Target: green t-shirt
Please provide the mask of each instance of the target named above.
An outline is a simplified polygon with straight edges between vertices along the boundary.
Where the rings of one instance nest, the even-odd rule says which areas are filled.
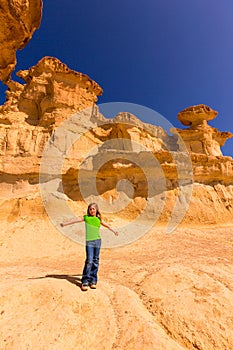
[[[100,226],[101,226],[99,217],[94,216],[84,215],[84,219],[86,228],[86,241],[96,240],[101,238],[100,235]]]

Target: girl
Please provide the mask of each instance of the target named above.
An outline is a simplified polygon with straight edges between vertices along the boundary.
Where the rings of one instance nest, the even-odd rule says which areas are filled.
[[[62,223],[61,227],[85,221],[86,235],[86,258],[82,276],[82,284],[81,289],[85,292],[88,288],[89,284],[91,289],[96,289],[98,268],[99,266],[99,259],[101,244],[100,227],[101,225],[107,228],[111,231],[118,237],[118,232],[102,221],[101,215],[99,211],[97,203],[89,203],[87,210],[87,215],[84,215],[83,218],[78,218],[68,222]]]

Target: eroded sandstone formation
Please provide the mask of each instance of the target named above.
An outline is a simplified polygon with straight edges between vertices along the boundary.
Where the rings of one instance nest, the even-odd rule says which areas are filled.
[[[18,74],[25,80],[25,84],[21,84],[13,81],[8,82],[7,100],[4,105],[0,107],[0,146],[1,162],[0,169],[2,176],[17,176],[18,181],[20,177],[23,179],[27,176],[29,180],[38,179],[40,161],[45,145],[54,129],[57,125],[76,112],[89,107],[92,113],[98,95],[102,93],[100,86],[84,74],[75,72],[62,63],[57,59],[49,57],[44,57],[38,64],[27,71],[22,71]],[[32,180],[35,182],[39,180]]]
[[[31,38],[35,30],[39,28],[42,15],[42,0],[1,0],[0,9],[0,49],[1,53],[0,58],[0,79],[4,82],[9,80],[11,73],[14,69],[16,64],[16,50],[24,48]]]
[[[0,108],[0,187],[3,198],[20,198],[20,205],[14,202],[16,213],[21,213],[25,204],[23,197],[28,196],[35,202],[35,194],[39,195],[39,183],[62,178],[62,183],[57,183],[56,192],[62,191],[74,201],[82,201],[83,197],[78,178],[82,172],[82,185],[88,190],[86,194],[91,196],[102,196],[112,203],[117,196],[117,183],[124,184],[120,191],[133,203],[126,209],[137,213],[138,200],[142,201],[139,207],[143,208],[147,200],[154,196],[156,198],[150,205],[153,216],[155,203],[161,202],[165,192],[167,200],[161,219],[167,221],[180,189],[193,183],[193,198],[200,198],[198,186],[202,186],[202,193],[212,210],[209,221],[224,218],[231,219],[233,214],[232,186],[233,182],[233,162],[231,157],[222,156],[220,148],[232,134],[221,132],[208,125],[207,121],[213,119],[217,113],[207,106],[201,105],[188,108],[178,114],[178,119],[189,128],[173,130],[172,136],[160,127],[143,123],[133,115],[125,111],[110,119],[103,117],[95,104],[103,89],[86,75],[72,70],[56,58],[44,57],[33,68],[17,73],[24,80],[25,84],[12,81],[8,81],[7,101]],[[202,217],[206,222],[204,202],[194,210],[190,210],[186,216],[188,221],[195,221]],[[46,145],[52,149],[46,163],[44,152]],[[94,180],[96,185],[92,192],[91,185]],[[197,204],[191,200],[192,208]],[[216,200],[221,202],[216,208]],[[27,201],[27,207],[33,209]],[[48,168],[41,167],[45,163]],[[93,173],[97,175],[93,181]],[[49,172],[48,179],[44,177]],[[131,184],[129,187],[125,179]]]
[[[12,81],[8,82],[7,100],[0,110],[4,115],[9,115],[8,123],[13,124],[16,118],[10,118],[12,112],[20,112],[22,121],[35,126],[55,126],[73,114],[85,108],[90,107],[97,101],[97,96],[102,95],[102,90],[100,86],[86,75],[72,70],[56,58],[50,57],[45,57],[28,70],[20,71],[16,74],[25,81],[25,85]]]

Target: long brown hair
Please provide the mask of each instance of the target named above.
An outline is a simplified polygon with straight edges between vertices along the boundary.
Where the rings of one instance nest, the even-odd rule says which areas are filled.
[[[101,222],[102,218],[102,217],[98,207],[97,203],[93,203],[95,202],[91,203],[88,205],[87,211],[87,215],[90,215],[90,211],[89,213],[90,207],[94,206],[96,210],[96,218],[97,216],[100,220]]]

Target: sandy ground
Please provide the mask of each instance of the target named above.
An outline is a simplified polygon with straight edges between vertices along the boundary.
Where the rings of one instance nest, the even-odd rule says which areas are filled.
[[[229,350],[233,348],[233,227],[223,227],[195,228],[181,227],[171,234],[165,234],[163,227],[155,227],[136,242],[117,248],[103,248],[101,252],[98,289],[82,292],[80,288],[80,279],[85,257],[83,245],[75,243],[57,231],[49,221],[22,218],[12,222],[3,222],[0,238],[0,273],[1,277],[0,292],[0,350],[89,349],[155,349],[174,350],[178,349]]]

